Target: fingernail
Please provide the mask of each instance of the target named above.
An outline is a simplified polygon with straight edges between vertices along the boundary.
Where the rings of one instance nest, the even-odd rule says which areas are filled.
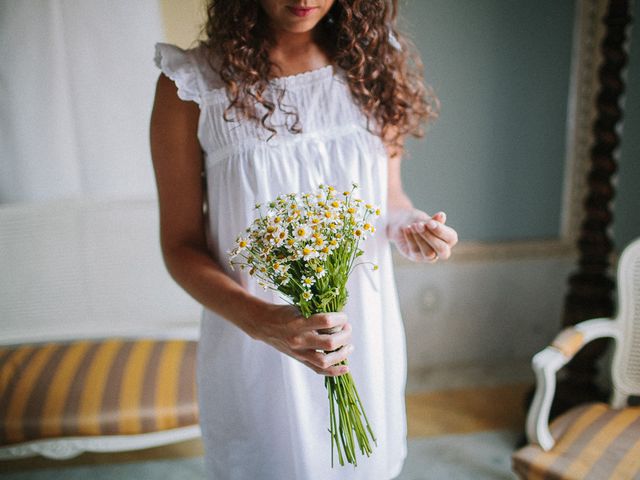
[[[437,228],[438,224],[439,223],[433,220],[429,220],[427,223],[427,224],[430,229],[434,229]]]

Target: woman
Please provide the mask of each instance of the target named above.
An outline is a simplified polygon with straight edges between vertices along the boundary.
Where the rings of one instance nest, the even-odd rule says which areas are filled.
[[[423,136],[419,123],[436,116],[437,99],[429,95],[420,75],[421,63],[414,54],[415,68],[409,64],[408,42],[393,35],[398,0],[318,0],[303,2],[279,0],[216,0],[208,5],[207,40],[186,51],[165,43],[156,45],[156,62],[160,70],[151,122],[151,147],[159,199],[161,245],[167,269],[175,280],[203,306],[198,356],[197,386],[207,474],[214,479],[391,479],[400,473],[406,453],[406,424],[404,402],[406,371],[405,339],[394,281],[389,243],[393,241],[401,254],[417,263],[449,258],[458,234],[446,225],[443,211],[432,217],[414,207],[401,186],[400,163],[405,135]],[[381,266],[377,272],[357,267],[348,281],[349,299],[343,312],[314,315],[307,319],[276,295],[258,287],[245,271],[231,270],[227,255],[237,235],[253,221],[255,204],[271,200],[281,193],[312,191],[322,183],[349,190],[353,181],[359,184],[359,196],[382,207],[376,234],[365,242],[365,258]],[[362,458],[356,467],[330,467],[331,446],[328,434],[328,403],[321,375],[343,375],[348,367],[337,365],[346,358],[378,441],[370,458]],[[334,334],[318,332],[330,328]]]

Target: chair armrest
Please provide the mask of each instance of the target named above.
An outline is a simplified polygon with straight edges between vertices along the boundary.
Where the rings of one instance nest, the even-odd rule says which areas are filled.
[[[610,337],[618,340],[620,333],[618,323],[606,318],[599,318],[585,321],[564,330],[555,338],[552,344],[534,356],[532,360],[532,366],[536,376],[536,391],[527,417],[526,428],[527,436],[530,443],[539,445],[544,451],[550,450],[555,442],[549,429],[549,414],[556,386],[556,374],[563,366],[567,364],[584,345],[598,338]]]

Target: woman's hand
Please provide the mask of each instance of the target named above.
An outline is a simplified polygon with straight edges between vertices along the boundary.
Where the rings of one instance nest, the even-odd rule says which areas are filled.
[[[412,261],[433,263],[439,259],[448,259],[451,254],[451,250],[459,240],[456,231],[450,227],[445,225],[446,217],[445,212],[439,212],[432,217],[418,209],[405,207],[403,208],[393,208],[389,209],[386,229],[388,238],[394,242],[400,254]]]
[[[345,360],[355,349],[351,343],[351,327],[347,320],[346,314],[342,312],[323,313],[313,314],[309,318],[305,318],[297,307],[290,305],[282,305],[267,303],[253,322],[250,335],[255,339],[260,340],[272,346],[281,352],[301,362],[317,373],[326,376],[338,376],[349,372],[348,365],[335,365]]]

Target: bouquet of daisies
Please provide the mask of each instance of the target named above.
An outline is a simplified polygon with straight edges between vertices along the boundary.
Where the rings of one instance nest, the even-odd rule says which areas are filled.
[[[371,219],[380,215],[380,209],[353,196],[358,185],[353,182],[351,190],[338,193],[334,187],[321,184],[316,192],[281,195],[269,203],[266,212],[262,212],[260,204],[255,205],[259,217],[236,240],[235,247],[229,251],[231,268],[237,265],[242,269],[248,268],[250,276],[257,278],[260,286],[278,291],[286,301],[297,306],[305,317],[318,313],[342,311],[348,296],[346,283],[355,266],[370,262],[355,262],[364,253],[359,243],[375,232]],[[344,456],[350,464],[356,465],[356,442],[362,454],[369,456],[372,452],[369,437],[376,443],[375,436],[368,420],[350,372],[336,377],[325,376],[325,385],[328,391],[332,450],[331,465],[335,446],[340,464],[344,466]],[[376,271],[377,265],[371,265]]]

